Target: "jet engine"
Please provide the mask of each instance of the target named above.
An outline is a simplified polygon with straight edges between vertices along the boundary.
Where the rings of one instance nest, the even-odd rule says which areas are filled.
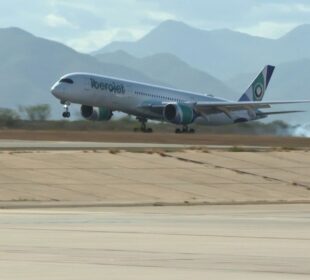
[[[189,106],[184,104],[169,104],[164,108],[163,115],[165,120],[175,124],[179,124],[186,125],[190,124],[194,121],[195,117],[195,113],[193,109]]]
[[[95,121],[106,121],[110,120],[113,115],[113,113],[109,108],[103,107],[95,108],[91,106],[82,105],[81,108],[81,114],[85,119]]]

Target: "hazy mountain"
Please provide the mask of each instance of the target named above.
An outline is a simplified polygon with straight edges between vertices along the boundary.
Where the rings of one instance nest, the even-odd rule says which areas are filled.
[[[240,73],[245,73],[254,71],[258,71],[266,64],[277,64],[294,60],[310,57],[310,48],[306,47],[310,45],[310,25],[302,25],[293,30],[278,40],[269,39],[247,35],[242,33],[229,30],[219,30],[209,31],[197,29],[180,22],[172,21],[165,21],[141,39],[135,42],[113,42],[100,50],[95,54],[111,52],[118,50],[123,50],[133,55],[140,57],[151,55],[158,53],[170,53],[177,56],[194,67],[201,69],[221,79],[228,79]]]
[[[19,105],[29,105],[41,103],[48,103],[52,105],[53,111],[60,115],[61,107],[57,100],[50,94],[50,89],[53,83],[63,75],[70,72],[92,72],[121,77],[129,79],[140,80],[147,82],[156,82],[141,73],[123,66],[100,62],[95,58],[89,55],[81,54],[59,43],[36,37],[18,28],[10,28],[6,29],[0,29],[0,62],[0,74],[2,81],[0,84],[1,102],[0,107],[15,107]]]
[[[275,55],[278,60],[277,62],[286,62],[294,60],[299,60],[305,58],[310,58],[310,48],[308,47],[310,44],[310,24],[306,24],[297,27],[276,41],[276,46],[271,55]]]
[[[156,84],[179,88],[183,88],[191,90],[197,90],[208,93],[223,93],[223,95],[233,95],[233,91],[227,88],[224,84],[205,73],[196,70],[187,65],[171,55],[161,55],[155,56],[141,60],[128,56],[122,60],[120,54],[111,54],[109,60],[109,55],[105,55],[101,62],[92,56],[79,53],[70,48],[59,43],[36,37],[29,33],[17,28],[9,28],[7,29],[0,29],[0,57],[1,61],[0,68],[0,74],[3,82],[0,84],[1,100],[1,107],[16,107],[19,105],[31,105],[41,103],[47,103],[51,104],[53,111],[53,117],[60,117],[62,108],[58,101],[50,94],[50,89],[53,83],[63,75],[72,72],[91,72]],[[134,63],[125,60],[130,58]],[[125,62],[121,64],[121,60]]]
[[[276,68],[265,97],[266,100],[303,100],[305,99],[310,100],[310,85],[309,81],[310,73],[310,59],[303,59],[295,61],[279,64]],[[286,105],[281,107],[277,106],[272,109],[281,109],[299,109],[309,111],[308,113],[289,115],[280,118],[291,122],[302,123],[310,123],[310,104],[302,105]],[[229,84],[234,90],[239,91],[245,89],[258,73],[249,73],[236,76],[225,83]]]
[[[101,54],[95,56],[101,61],[107,63],[111,63],[128,67],[129,68],[134,69],[154,79],[172,85],[173,87],[191,91],[200,92],[233,99],[237,98],[237,94],[230,89],[222,82],[210,75],[202,71],[195,69],[172,54],[157,54],[145,57],[146,58],[137,58],[122,51],[117,51],[113,53]]]

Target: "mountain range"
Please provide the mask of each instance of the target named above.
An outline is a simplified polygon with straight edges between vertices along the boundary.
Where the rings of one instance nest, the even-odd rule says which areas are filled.
[[[93,54],[99,54],[113,52],[118,50],[122,50],[130,54],[138,57],[142,57],[160,53],[170,53],[175,55],[194,67],[202,70],[220,79],[224,80],[232,78],[241,73],[253,73],[267,64],[274,64],[276,65],[294,60],[299,60],[305,58],[310,58],[310,25],[301,25],[291,31],[279,39],[270,39],[258,37],[226,29],[208,31],[195,28],[180,22],[170,20],[164,22],[138,41],[134,42],[113,42]]]
[[[275,63],[277,68],[271,83],[266,99],[280,100],[287,99],[310,99],[310,87],[308,80],[310,73],[310,50],[305,47],[310,41],[310,27],[306,25],[298,27],[279,39],[275,40],[251,36],[237,32],[226,30],[205,31],[194,28],[179,22],[169,21],[161,24],[144,37],[136,42],[115,42],[91,54],[82,54],[60,43],[37,37],[19,28],[10,28],[0,29],[0,73],[2,81],[0,85],[1,107],[15,108],[19,105],[31,105],[41,103],[48,103],[52,105],[53,118],[60,118],[62,108],[58,101],[52,97],[49,91],[53,83],[63,75],[70,72],[91,72],[128,79],[216,95],[234,100],[238,98],[265,64]],[[310,114],[289,116],[285,119],[295,122],[308,122]],[[77,105],[74,110],[78,110]]]
[[[48,103],[52,105],[54,118],[57,110],[58,114],[62,109],[50,93],[50,89],[53,83],[63,75],[70,72],[92,72],[120,76],[130,79],[139,79],[151,82],[151,79],[140,73],[122,66],[106,63],[101,63],[95,58],[89,55],[79,53],[68,47],[62,44],[44,39],[36,37],[29,33],[17,28],[9,28],[5,29],[0,29],[0,42],[1,46],[0,51],[0,73],[2,81],[0,85],[1,99],[1,107],[15,107],[19,105],[28,105],[42,103]]]
[[[208,93],[232,95],[234,92],[227,87],[222,82],[203,72],[194,69],[176,57],[164,54],[151,57],[144,60],[149,71],[144,71],[142,63],[140,70],[137,64],[130,66],[130,63],[121,63],[113,60],[119,54],[104,55],[100,60],[88,54],[81,54],[66,46],[60,43],[37,37],[25,31],[18,28],[8,28],[4,29],[0,29],[0,58],[2,63],[0,65],[0,74],[2,78],[2,83],[0,83],[1,101],[1,107],[14,107],[42,103],[48,103],[52,105],[53,118],[59,117],[62,108],[57,101],[50,93],[50,89],[53,83],[59,79],[62,75],[72,72],[90,72],[144,82],[177,88],[182,88],[190,90],[197,90]],[[151,69],[154,59],[157,60],[157,64]],[[138,61],[138,59],[131,57],[132,60]],[[129,54],[126,58],[130,59]]]

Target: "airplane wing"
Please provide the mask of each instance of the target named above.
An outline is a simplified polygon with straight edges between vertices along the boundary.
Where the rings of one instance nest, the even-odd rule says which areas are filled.
[[[211,113],[221,112],[228,113],[233,111],[246,110],[254,110],[267,108],[271,108],[272,105],[296,104],[301,103],[310,103],[310,100],[295,100],[293,101],[263,101],[265,102],[260,101],[232,102],[227,101],[215,102],[211,102],[201,101],[193,103],[192,102],[184,103],[182,104],[193,107],[198,113],[206,114]],[[165,106],[169,104],[179,104],[175,102],[165,102],[158,104],[144,104],[138,107],[149,110],[155,113],[161,113]],[[286,113],[292,113],[298,111],[282,111],[277,114]],[[268,114],[276,114],[271,112]]]
[[[267,108],[271,108],[272,105],[290,104],[305,103],[310,103],[310,100],[296,100],[294,101],[268,101],[264,102],[258,101],[236,102],[198,102],[194,104],[194,108],[199,112],[208,112],[209,110],[228,111],[249,110],[253,110]]]

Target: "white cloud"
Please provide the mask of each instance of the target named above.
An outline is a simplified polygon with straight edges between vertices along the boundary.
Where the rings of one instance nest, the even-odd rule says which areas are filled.
[[[138,39],[142,37],[146,34],[148,30],[141,29],[137,28],[112,28],[105,30],[98,30],[89,32],[85,35],[78,38],[71,39],[65,43],[78,51],[86,53],[97,50],[102,47],[114,41],[133,41]]]
[[[115,40],[133,40],[138,39],[163,21],[168,20],[179,20],[199,28],[206,29],[230,28],[255,35],[276,38],[293,28],[298,24],[310,23],[310,0],[304,0],[197,0],[193,1],[187,0],[64,0],[32,0],[28,1],[20,0],[12,0],[8,1],[0,1],[0,26],[18,26],[42,37],[55,38],[62,42],[68,43],[73,47],[81,51],[93,50]]]
[[[76,26],[70,22],[65,18],[64,17],[53,14],[50,14],[46,16],[44,20],[46,24],[50,27],[56,28],[61,27],[77,28],[77,26]]]
[[[310,13],[310,5],[300,4],[296,4],[296,10],[300,12],[306,13]]]
[[[282,36],[291,30],[299,25],[299,23],[282,23],[272,22],[264,21],[266,22],[261,22],[255,25],[247,27],[238,28],[237,31],[238,31],[249,34],[254,36],[258,36],[268,38],[274,38],[272,39],[278,38]]]
[[[251,11],[254,15],[259,16],[263,16],[270,15],[274,17],[278,15],[284,16],[293,15],[301,15],[305,14],[310,13],[310,5],[301,3],[275,3],[269,2],[271,3],[263,3],[257,4],[253,6]]]
[[[168,20],[177,20],[177,17],[173,14],[161,11],[147,11],[146,14],[149,19],[160,22]]]
[[[72,0],[49,0],[49,5],[54,9],[60,9],[64,10],[69,9],[74,10],[78,10],[90,12],[94,14],[98,13],[100,10],[96,8],[96,6],[85,1],[76,0],[70,1]]]

